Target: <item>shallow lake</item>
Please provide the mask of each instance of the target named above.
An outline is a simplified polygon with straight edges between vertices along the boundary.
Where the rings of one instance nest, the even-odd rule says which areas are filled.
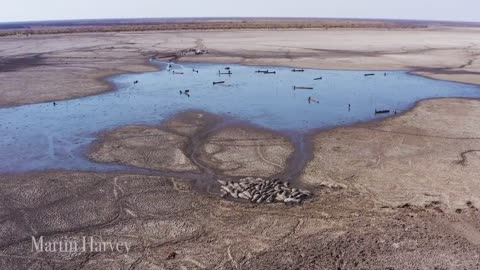
[[[463,97],[480,98],[480,88],[472,85],[433,80],[400,72],[331,71],[307,69],[302,72],[293,72],[290,68],[229,65],[231,75],[218,73],[228,73],[227,65],[203,64],[172,64],[170,70],[140,74],[130,74],[113,77],[111,81],[118,87],[117,91],[100,95],[59,102],[55,106],[51,103],[29,105],[12,108],[0,109],[0,172],[12,172],[54,169],[97,170],[114,170],[121,167],[93,163],[85,159],[85,147],[95,140],[99,132],[126,125],[137,124],[157,125],[176,112],[192,109],[226,115],[274,130],[300,134],[319,128],[339,126],[386,117],[408,110],[415,102],[423,99],[439,97]],[[386,114],[375,114],[375,110],[391,110]],[[272,74],[258,73],[257,70],[276,71]],[[225,81],[214,86],[214,81]],[[168,69],[167,64],[157,63]],[[373,72],[373,77],[364,75]],[[184,94],[188,88],[188,95]]]

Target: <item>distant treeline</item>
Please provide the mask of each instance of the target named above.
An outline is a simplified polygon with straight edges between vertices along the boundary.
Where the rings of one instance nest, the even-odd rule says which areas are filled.
[[[6,23],[0,24],[0,35],[31,34],[49,34],[66,33],[99,32],[136,31],[147,31],[194,30],[246,29],[291,29],[322,28],[326,29],[335,28],[383,28],[387,29],[394,28],[423,28],[429,26],[424,22],[413,21],[377,20],[353,20],[340,19],[336,20],[302,19],[289,18],[281,19],[218,19],[210,18],[208,19],[158,19],[94,20],[58,21],[16,23]]]

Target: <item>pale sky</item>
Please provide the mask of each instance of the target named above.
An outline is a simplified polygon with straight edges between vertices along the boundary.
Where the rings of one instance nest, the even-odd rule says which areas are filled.
[[[405,19],[462,21],[480,22],[480,0],[286,0],[147,0],[0,0],[0,22],[52,20],[115,18],[152,18],[175,17],[301,17],[344,18],[372,18]]]

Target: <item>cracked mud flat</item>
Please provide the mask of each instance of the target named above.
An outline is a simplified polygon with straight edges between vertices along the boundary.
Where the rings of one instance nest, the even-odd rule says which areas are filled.
[[[422,30],[347,29],[313,30],[287,30],[279,31],[257,30],[203,31],[96,33],[53,35],[35,35],[28,37],[9,36],[0,38],[0,106],[14,106],[49,101],[69,99],[106,92],[113,88],[102,79],[116,74],[154,71],[158,69],[147,62],[149,57],[170,58],[180,57],[179,61],[200,62],[236,63],[247,65],[287,66],[305,68],[361,70],[416,70],[417,74],[435,78],[470,83],[480,83],[480,39],[479,28],[430,27]],[[210,54],[202,56],[178,55],[180,51],[192,48],[209,50]]]
[[[106,134],[93,149],[92,158],[99,161],[119,163],[163,171],[156,176],[127,173],[90,173],[56,172],[0,176],[0,269],[480,269],[479,163],[480,103],[474,100],[442,99],[422,102],[412,111],[392,119],[358,126],[340,128],[312,135],[312,157],[296,184],[308,186],[316,196],[299,206],[291,207],[282,204],[256,205],[221,199],[215,192],[219,186],[198,187],[198,183],[215,175],[236,178],[246,174],[282,175],[297,162],[292,157],[292,142],[277,134],[262,130],[217,125],[217,119],[204,126],[204,122],[181,114],[161,127],[125,127]],[[234,31],[152,33],[96,33],[0,38],[0,107],[72,98],[108,91],[111,86],[96,79],[125,72],[142,72],[155,70],[144,61],[151,56],[170,57],[180,50],[194,47],[210,49],[211,55],[199,57],[182,57],[184,61],[214,62],[343,69],[420,69],[416,73],[436,78],[479,84],[478,68],[479,36],[476,28],[451,29],[447,28],[408,31],[359,30],[299,31]],[[129,241],[133,246],[130,253],[48,254],[31,252],[31,235],[45,235],[47,240],[55,240],[94,235],[101,236],[106,240]],[[168,159],[159,152],[177,153],[174,159]]]
[[[299,207],[287,207],[283,205],[255,206],[222,200],[215,196],[193,194],[189,183],[175,178],[108,174],[81,174],[51,173],[2,178],[2,238],[0,265],[2,269],[369,269],[435,269],[463,269],[478,269],[479,265],[478,212],[476,208],[468,208],[460,214],[450,215],[431,209],[379,209],[368,199],[353,191],[339,191],[323,190],[318,198]],[[67,254],[31,253],[31,234],[43,235],[50,241],[93,235],[101,236],[105,240],[127,241],[133,246],[128,254],[111,253]],[[167,259],[172,252],[176,254],[175,258]]]
[[[294,146],[290,140],[271,131],[251,126],[247,124],[231,123],[226,119],[204,112],[187,112],[177,114],[160,127],[134,126],[117,129],[104,135],[92,149],[90,156],[95,162],[118,163],[144,169],[175,172],[189,172],[201,175],[202,181],[209,181],[205,184],[211,184],[216,181],[215,176],[236,177],[254,175],[261,177],[268,177],[284,173],[290,158],[294,151]]]
[[[58,172],[0,176],[1,201],[0,268],[7,269],[355,269],[480,269],[480,226],[478,172],[479,153],[466,151],[477,148],[480,127],[476,117],[480,112],[478,100],[443,99],[422,102],[412,111],[398,117],[364,125],[334,129],[313,136],[314,152],[300,183],[308,186],[316,196],[300,205],[293,207],[282,204],[259,205],[225,200],[213,192],[198,192],[194,181],[170,176],[152,176],[123,173],[74,173]],[[103,137],[93,149],[92,157],[133,165],[132,160],[147,155],[152,161],[136,164],[146,168],[157,165],[183,168],[184,164],[176,159],[165,161],[161,155],[149,155],[143,142],[152,142],[156,151],[171,151],[174,146],[193,164],[200,164],[199,171],[205,175],[223,175],[222,166],[230,163],[229,151],[246,154],[237,158],[238,162],[266,164],[255,169],[268,175],[278,174],[264,154],[251,156],[257,146],[278,153],[290,153],[291,145],[280,136],[261,130],[248,131],[246,127],[237,127],[241,132],[220,124],[220,119],[197,112],[181,114],[160,127],[128,127],[115,130]],[[31,235],[45,235],[48,241],[93,235],[107,239],[127,241],[133,245],[129,253],[91,253],[85,254],[31,253]],[[213,143],[223,145],[212,155],[206,146]],[[289,157],[274,161],[285,170]],[[203,162],[215,156],[217,167]],[[169,139],[172,133],[187,144]],[[245,142],[245,138],[257,141],[255,146]],[[103,147],[113,147],[104,152]]]
[[[468,200],[480,206],[478,194],[480,190],[480,124],[477,120],[480,114],[480,103],[475,100],[448,99],[424,101],[407,114],[380,122],[365,124],[354,127],[337,129],[318,134],[314,139],[314,158],[308,165],[301,181],[315,185],[323,182],[330,183],[339,183],[356,189],[375,198],[378,205],[395,206],[406,204],[422,206],[433,203],[442,203],[452,210],[463,207]]]

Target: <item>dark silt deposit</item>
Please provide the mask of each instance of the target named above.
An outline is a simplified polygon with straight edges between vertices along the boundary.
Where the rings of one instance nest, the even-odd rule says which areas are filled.
[[[331,71],[306,69],[302,72],[292,72],[291,68],[227,65],[207,64],[162,65],[166,70],[157,72],[116,76],[110,80],[118,90],[106,94],[53,103],[45,103],[0,109],[0,168],[0,172],[18,172],[55,169],[108,171],[124,168],[120,166],[93,163],[86,158],[87,147],[97,138],[100,132],[127,125],[157,125],[175,113],[191,110],[200,110],[248,122],[257,126],[282,132],[297,141],[303,141],[303,135],[315,129],[339,126],[385,118],[405,111],[412,107],[417,101],[430,98],[453,97],[478,98],[480,94],[479,88],[472,85],[434,80],[411,75],[406,72],[367,72],[373,76],[364,76],[365,71]],[[268,70],[269,74],[255,71]]]

